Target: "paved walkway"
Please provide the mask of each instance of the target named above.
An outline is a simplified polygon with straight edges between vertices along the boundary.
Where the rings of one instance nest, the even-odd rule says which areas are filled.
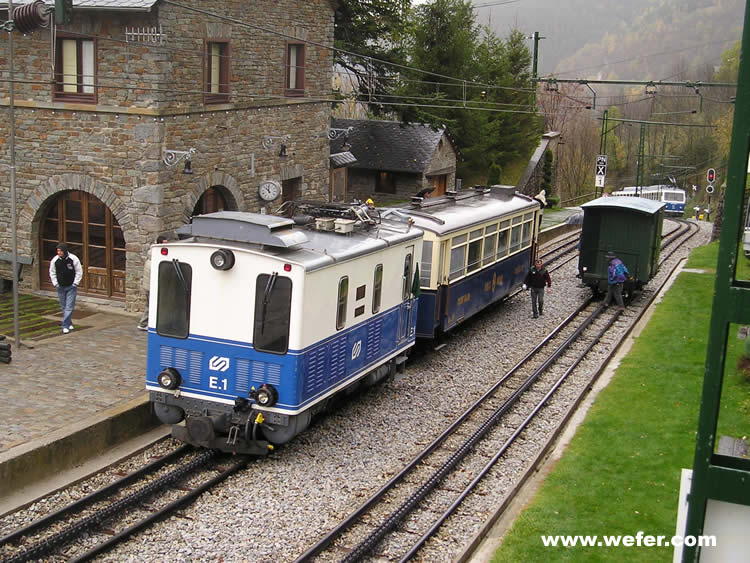
[[[13,346],[11,364],[0,364],[0,406],[2,413],[0,420],[0,452],[4,451],[85,419],[99,412],[132,400],[145,393],[145,362],[148,333],[135,329],[139,316],[117,311],[112,308],[85,304],[79,299],[73,318],[74,330],[66,335],[60,334],[31,344],[34,348]]]

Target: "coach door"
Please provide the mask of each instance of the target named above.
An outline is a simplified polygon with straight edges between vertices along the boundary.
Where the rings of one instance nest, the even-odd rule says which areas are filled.
[[[398,343],[399,344],[408,339],[411,325],[412,325],[413,299],[412,294],[413,272],[413,264],[414,246],[410,246],[406,248],[407,253],[404,258],[402,281],[402,301],[400,305]]]

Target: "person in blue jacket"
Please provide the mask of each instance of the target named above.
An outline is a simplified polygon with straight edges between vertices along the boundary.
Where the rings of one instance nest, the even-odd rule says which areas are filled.
[[[613,298],[617,303],[619,310],[624,310],[624,305],[622,295],[624,282],[630,277],[630,273],[624,263],[612,253],[608,253],[605,257],[608,263],[608,290],[605,302],[605,307],[611,303]]]

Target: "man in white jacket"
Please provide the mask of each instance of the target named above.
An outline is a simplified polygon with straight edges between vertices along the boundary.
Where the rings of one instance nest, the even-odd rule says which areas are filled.
[[[77,288],[83,276],[82,266],[78,257],[70,253],[65,243],[59,243],[56,248],[57,255],[50,261],[49,273],[52,283],[57,290],[59,303],[62,311],[62,333],[67,334],[74,328],[72,324],[72,315],[74,310],[77,293]]]

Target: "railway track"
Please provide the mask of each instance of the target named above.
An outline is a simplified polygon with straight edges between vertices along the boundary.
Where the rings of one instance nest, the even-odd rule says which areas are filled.
[[[473,537],[453,560],[466,561],[538,466],[603,369],[671,275],[663,271],[660,287],[650,288],[637,295],[624,313],[589,300],[557,327],[535,348],[374,494],[297,558],[296,562],[377,560],[384,561],[431,560],[446,549],[441,545],[464,536],[467,529],[476,531]],[[514,452],[517,442],[540,440],[536,454],[512,485],[506,485],[507,493],[495,512],[489,515],[472,509],[473,497],[487,495],[496,483],[506,481],[505,477],[497,475],[504,463],[517,464]],[[661,264],[667,261],[675,250],[699,231],[693,223],[685,222],[663,239]]]
[[[550,396],[542,410],[544,417],[530,421],[528,427],[519,430],[512,443],[506,449],[508,461],[495,462],[465,497],[458,498],[469,484],[458,481],[469,467],[487,465],[499,447],[471,446],[466,449],[474,451],[474,461],[459,459],[454,464],[458,470],[458,476],[446,474],[435,491],[425,493],[423,501],[431,507],[444,488],[454,494],[448,505],[457,504],[452,513],[445,517],[432,536],[425,539],[410,558],[417,560],[444,560],[446,548],[456,554],[452,559],[467,560],[475,547],[492,524],[499,516],[548,449],[567,418],[598,375],[600,359],[586,358],[579,364],[583,374],[571,374],[556,393],[564,393],[565,397]],[[64,559],[85,560],[113,547],[128,536],[151,525],[168,514],[166,507],[174,501],[183,505],[190,500],[177,501],[182,496],[180,488],[195,490],[192,499],[212,485],[198,490],[196,483],[208,481],[216,475],[217,482],[227,477],[220,477],[221,469],[208,469],[209,477],[189,477],[157,488],[168,493],[163,500],[140,500],[135,503],[136,509],[118,524],[115,518],[96,522],[84,533],[86,537],[77,539],[66,536],[50,557],[54,560]],[[10,540],[0,539],[0,558],[21,557],[13,560],[40,559],[48,556],[33,556],[28,550],[37,544],[57,535],[66,528],[76,526],[76,520],[67,520],[46,526],[46,531],[27,532]],[[410,515],[405,524],[395,526],[396,535],[389,538],[378,539],[375,543],[376,556],[392,560],[397,558],[395,546],[401,544],[403,537],[419,540],[434,523],[421,531],[413,527],[412,520],[422,521],[424,513],[408,511]],[[648,286],[643,293],[639,294],[624,313],[603,312],[592,324],[599,326],[607,316],[614,319],[613,330],[623,333],[635,322],[648,301],[657,293]],[[444,448],[442,456],[436,451],[429,460],[418,464],[419,475],[430,477],[461,447],[460,439],[469,437],[475,433],[465,429],[457,435],[443,440]],[[309,559],[340,560],[353,552],[354,543],[342,539],[332,543],[333,550],[309,557]],[[84,519],[138,490],[135,484],[118,494],[116,499],[97,501],[97,505],[80,513],[78,520]],[[500,507],[495,513],[476,506],[478,496],[492,497],[496,492],[498,496],[494,506]],[[532,403],[529,393],[538,399],[544,396],[534,385],[515,404],[525,406]],[[486,432],[491,435],[504,431],[507,440],[514,433],[506,422],[499,422]],[[357,525],[362,538],[378,527],[372,517]],[[516,442],[534,443],[537,453],[530,456],[516,452]],[[410,476],[405,479],[407,492],[414,493],[423,485],[417,477]],[[681,232],[686,241],[697,229],[687,222],[668,234]],[[525,419],[518,406],[507,406],[508,416],[514,419]],[[396,508],[397,500],[392,500],[377,513],[387,517]],[[309,538],[308,543],[300,545],[294,556],[280,558],[287,561],[300,556],[314,540]],[[246,510],[252,514],[261,507],[253,505],[252,499],[245,498]],[[574,332],[574,322],[570,321],[567,328],[560,329],[567,334]],[[446,543],[457,544],[456,539],[468,538],[469,542],[446,547]],[[509,400],[508,396],[495,398],[495,406]],[[662,251],[662,262],[668,260],[672,252]],[[272,474],[272,463],[266,459],[268,475]],[[614,350],[619,346],[614,340],[608,346]],[[477,407],[476,411],[487,412],[489,407]],[[560,259],[567,261],[575,259],[574,255]],[[539,375],[540,385],[548,376]],[[571,344],[568,348],[581,348],[580,344]],[[594,356],[600,357],[602,353],[595,350]],[[477,391],[471,394],[472,398],[481,393]],[[508,392],[509,382],[502,390]],[[235,472],[245,465],[241,462]],[[20,557],[25,551],[30,556]],[[157,471],[168,472],[165,467]],[[187,481],[187,486],[180,484]]]
[[[198,451],[188,446],[183,446],[104,487],[0,538],[0,553],[5,563],[18,563],[59,556],[72,561],[87,561],[123,542],[139,531],[170,515],[245,466],[250,459],[242,455],[227,463],[228,456],[221,456],[212,450]]]

